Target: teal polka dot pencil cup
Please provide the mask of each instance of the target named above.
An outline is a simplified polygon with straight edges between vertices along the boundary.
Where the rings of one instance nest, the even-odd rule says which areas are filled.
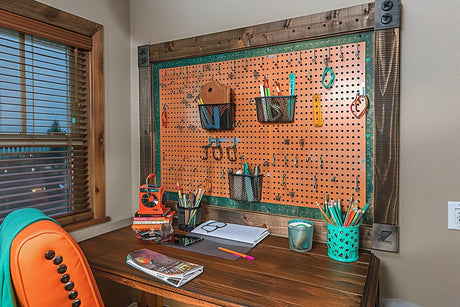
[[[357,260],[359,256],[359,225],[346,227],[334,225],[327,223],[327,236],[328,256],[332,259],[343,262],[352,262]]]

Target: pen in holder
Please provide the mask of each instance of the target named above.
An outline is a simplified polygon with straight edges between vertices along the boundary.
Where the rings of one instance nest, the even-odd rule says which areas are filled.
[[[187,198],[187,194],[183,194],[179,183],[177,183],[178,197],[177,214],[178,212],[178,226],[180,230],[189,231],[193,230],[195,227],[201,223],[201,200],[206,190],[202,189],[201,187],[196,191],[194,193],[190,192]]]
[[[180,205],[178,205],[178,226],[180,230],[189,231],[193,230],[195,227],[201,223],[201,206],[199,205],[196,207],[184,207]]]
[[[366,204],[363,209],[359,209],[357,200],[353,202],[353,198],[351,198],[347,206],[342,207],[340,200],[335,201],[333,200],[329,201],[326,193],[324,204],[324,208],[318,202],[316,204],[321,213],[325,218],[327,222],[327,236],[328,256],[335,260],[345,262],[352,262],[358,259],[359,247],[359,228],[362,217],[368,209],[370,205]]]

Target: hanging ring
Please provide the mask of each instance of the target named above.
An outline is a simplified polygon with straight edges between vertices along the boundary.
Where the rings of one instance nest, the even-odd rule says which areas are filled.
[[[359,119],[360,118],[367,112],[368,102],[367,96],[357,94],[357,96],[350,106],[350,110],[353,115],[354,116]],[[362,105],[361,106],[361,107],[358,106]]]
[[[331,67],[327,66],[326,66],[324,70],[322,75],[322,79],[321,82],[324,87],[324,88],[329,89],[333,84],[335,80],[335,74]],[[330,79],[328,83],[326,85],[325,82],[325,78],[328,73],[330,73]]]

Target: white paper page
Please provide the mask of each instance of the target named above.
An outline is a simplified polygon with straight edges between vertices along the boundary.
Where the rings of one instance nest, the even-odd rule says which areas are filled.
[[[191,231],[191,234],[196,235],[203,235],[210,236],[247,243],[254,245],[260,242],[264,238],[269,235],[268,230],[264,228],[220,222],[211,220],[201,224]]]

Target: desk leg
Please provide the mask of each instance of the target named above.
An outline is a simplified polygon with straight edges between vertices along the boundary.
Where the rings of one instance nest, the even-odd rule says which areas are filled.
[[[102,277],[95,273],[94,275],[100,292],[103,300],[106,307],[125,306],[130,306],[133,302],[137,302],[137,307],[163,307],[163,298],[160,296],[142,291],[128,286],[110,279]]]
[[[152,306],[162,307],[163,305],[163,298],[160,296],[141,291],[137,291],[137,298],[136,300],[139,307]]]

